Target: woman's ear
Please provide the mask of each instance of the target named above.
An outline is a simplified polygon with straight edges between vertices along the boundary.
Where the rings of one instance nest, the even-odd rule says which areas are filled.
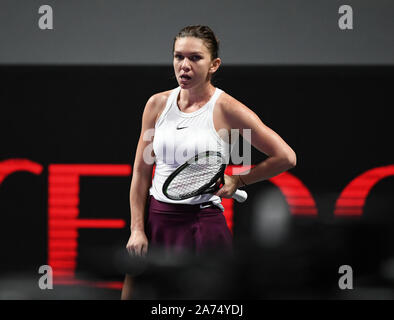
[[[211,64],[210,71],[212,74],[217,71],[217,70],[219,67],[221,63],[221,59],[220,58],[216,58],[216,60],[215,58]]]

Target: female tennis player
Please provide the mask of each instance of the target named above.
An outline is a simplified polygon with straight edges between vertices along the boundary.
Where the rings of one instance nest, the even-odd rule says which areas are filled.
[[[131,255],[145,256],[148,252],[148,248],[157,247],[172,251],[188,250],[198,254],[214,249],[232,251],[232,235],[227,226],[220,203],[222,198],[231,198],[238,188],[271,178],[295,166],[297,161],[295,153],[278,134],[266,126],[252,110],[222,90],[212,85],[211,80],[221,63],[218,53],[218,40],[211,29],[207,26],[196,25],[183,28],[174,39],[173,48],[173,64],[175,76],[179,86],[174,89],[152,95],[147,102],[142,117],[142,127],[136,153],[130,190],[131,224],[131,234],[126,247]],[[242,135],[243,129],[251,129],[251,144],[269,157],[244,174],[224,176],[224,185],[215,193],[199,195],[183,200],[171,200],[163,194],[162,188],[167,177],[179,166],[193,155],[207,148],[214,151],[220,151],[223,156],[228,156],[231,151],[231,142],[228,138],[231,129],[238,129]],[[127,299],[131,296],[132,280],[131,275],[126,275],[121,299]],[[154,157],[154,163],[147,161],[147,155]],[[152,182],[152,171],[156,164],[154,177]],[[146,134],[153,131],[153,135]]]

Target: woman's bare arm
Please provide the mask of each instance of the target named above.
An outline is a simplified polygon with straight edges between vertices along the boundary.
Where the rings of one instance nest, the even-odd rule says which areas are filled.
[[[296,164],[296,155],[292,148],[275,132],[264,124],[256,114],[242,103],[227,94],[221,103],[221,108],[226,121],[232,129],[239,129],[242,135],[244,129],[251,129],[251,141],[249,141],[254,147],[268,156],[266,160],[258,164],[254,168],[245,171],[239,174],[243,182],[248,185],[259,181],[266,180],[294,167]],[[226,190],[223,188],[217,192],[217,195],[226,197]],[[236,187],[243,186],[242,182],[238,179]]]
[[[153,162],[148,160],[152,160],[154,156],[153,151],[147,153],[153,141],[154,127],[157,116],[161,106],[163,98],[160,94],[155,94],[148,100],[143,113],[141,132],[138,143],[132,173],[132,178],[129,197],[130,201],[131,218],[131,222],[130,226],[131,234],[127,247],[128,251],[138,255],[145,254],[147,250],[147,242],[144,231],[144,218],[145,210],[149,189],[151,185],[152,178]],[[146,157],[148,153],[150,156]]]

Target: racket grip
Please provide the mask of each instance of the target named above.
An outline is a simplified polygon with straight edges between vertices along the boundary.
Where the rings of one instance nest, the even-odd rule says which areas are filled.
[[[241,202],[241,203],[245,201],[247,198],[247,193],[243,190],[241,190],[237,189],[233,195],[232,198],[236,200],[237,202]]]

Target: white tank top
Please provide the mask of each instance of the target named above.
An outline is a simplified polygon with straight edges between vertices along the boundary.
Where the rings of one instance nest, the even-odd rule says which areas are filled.
[[[212,194],[205,194],[182,200],[172,200],[163,195],[162,188],[166,179],[174,170],[199,152],[208,151],[219,151],[227,160],[232,147],[223,140],[215,130],[213,120],[213,111],[215,103],[219,96],[223,91],[216,87],[214,94],[206,104],[196,111],[189,113],[185,113],[180,110],[177,103],[177,99],[181,89],[180,86],[171,91],[170,95],[167,100],[166,106],[155,125],[155,130],[153,142],[153,150],[155,154],[155,172],[152,184],[149,191],[155,199],[163,202],[183,204],[196,204],[211,201],[217,204],[221,204],[221,198]]]

